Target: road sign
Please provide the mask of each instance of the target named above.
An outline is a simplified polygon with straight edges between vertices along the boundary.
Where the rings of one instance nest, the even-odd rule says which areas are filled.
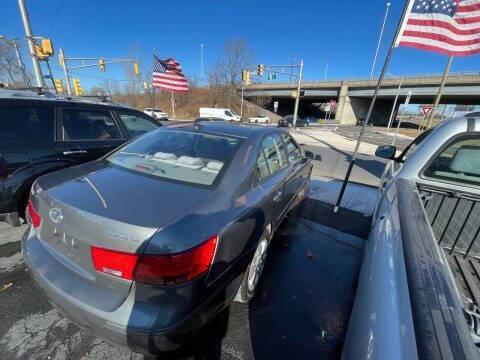
[[[335,107],[337,103],[335,100],[330,100],[328,103],[329,106],[331,107]]]
[[[276,114],[278,110],[279,102],[277,101],[275,101],[273,105],[274,105],[274,111]]]
[[[423,105],[422,107],[421,105],[423,115],[425,116],[423,117],[427,117],[432,111],[433,110],[433,106],[431,105]]]
[[[331,106],[330,105],[326,105],[324,111],[325,112],[330,112],[331,110]]]

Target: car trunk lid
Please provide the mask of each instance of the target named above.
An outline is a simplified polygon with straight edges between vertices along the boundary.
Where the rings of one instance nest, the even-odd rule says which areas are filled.
[[[92,247],[130,254],[141,254],[152,236],[157,230],[184,213],[209,195],[210,191],[203,189],[193,189],[184,185],[172,183],[132,173],[128,171],[112,167],[107,167],[93,173],[73,179],[40,192],[33,200],[34,205],[42,219],[41,226],[37,230],[38,237],[45,247],[64,267],[68,271],[73,272],[84,281],[101,288],[107,288],[118,296],[125,298],[128,294],[132,280],[96,271],[92,256]]]

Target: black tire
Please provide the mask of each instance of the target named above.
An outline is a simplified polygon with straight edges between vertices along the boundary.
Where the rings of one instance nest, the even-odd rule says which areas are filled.
[[[270,233],[267,229],[260,239],[252,261],[245,272],[241,283],[234,300],[236,302],[243,303],[247,303],[254,297],[257,286],[262,274],[268,252],[268,248],[270,240]],[[256,257],[257,253],[262,246],[265,246],[264,250],[260,250],[261,252],[261,258],[260,262],[256,262]],[[256,272],[255,280],[254,278],[252,282],[251,275],[252,271]],[[258,271],[257,273],[257,269],[253,269],[253,266],[259,267]]]

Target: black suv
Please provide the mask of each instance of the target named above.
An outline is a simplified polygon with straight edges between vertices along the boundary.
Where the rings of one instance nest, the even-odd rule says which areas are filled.
[[[9,90],[0,90],[0,221],[5,221],[16,226],[20,225],[20,218],[24,218],[30,189],[36,178],[47,173],[94,160],[106,154],[130,139],[161,126],[158,122],[142,112],[116,104],[104,99],[69,97],[62,97],[48,93],[40,94],[32,92]]]

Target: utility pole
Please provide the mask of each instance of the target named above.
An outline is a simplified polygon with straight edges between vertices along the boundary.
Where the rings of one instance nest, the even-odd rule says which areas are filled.
[[[45,87],[42,73],[40,65],[39,60],[36,55],[35,41],[33,37],[28,15],[24,0],[18,0],[19,7],[21,14],[25,32],[29,47],[30,54],[35,74],[37,85],[40,89]]]
[[[241,92],[241,113],[240,115],[242,120],[243,117],[243,113],[244,101],[244,89],[245,87],[242,83]]]
[[[381,42],[382,40],[385,27],[388,16],[389,10],[391,3],[387,1],[385,14],[381,30],[377,46],[374,58],[370,75],[370,79],[372,79],[375,68],[376,63],[379,51],[381,46]]]
[[[62,67],[64,71],[65,80],[67,89],[67,92],[71,97],[72,93],[71,88],[70,81],[67,64],[67,61],[64,55],[63,49],[61,47],[59,50],[59,57],[61,64],[60,64]]]
[[[444,71],[442,79],[432,110],[428,116],[428,120],[426,123],[428,129],[432,126],[434,115],[442,97],[444,89],[451,67],[453,60],[454,56],[449,56],[447,64]]]
[[[392,125],[394,115],[400,92],[404,78],[404,76],[402,76],[400,80],[396,95],[392,109],[389,119],[387,128],[390,129]]]
[[[302,77],[303,71],[303,67],[304,63],[301,59],[300,65],[298,78],[297,89],[293,119],[293,127],[296,128],[296,124],[298,116],[298,112],[300,96]]]

